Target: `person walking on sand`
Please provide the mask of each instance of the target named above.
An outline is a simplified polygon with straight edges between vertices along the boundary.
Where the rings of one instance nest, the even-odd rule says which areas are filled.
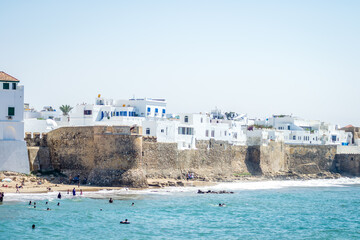
[[[75,195],[76,197],[76,191],[74,187],[72,191],[74,197]]]
[[[16,185],[16,193],[21,193],[19,191],[19,187],[17,183]]]

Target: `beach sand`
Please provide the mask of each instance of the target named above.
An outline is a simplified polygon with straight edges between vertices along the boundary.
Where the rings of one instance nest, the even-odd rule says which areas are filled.
[[[81,189],[84,192],[106,190],[117,190],[124,189],[124,187],[106,187],[86,185],[80,185],[80,186],[73,184],[63,184],[53,183],[45,178],[33,175],[23,174],[12,172],[0,172],[0,192],[9,193],[17,193],[16,185],[21,186],[19,189],[19,193],[36,193],[59,192],[65,192],[68,190],[71,192],[74,187],[78,193]],[[201,187],[207,186],[211,186],[216,185],[216,182],[210,182],[190,180],[188,181],[184,180],[170,179],[148,179],[149,188],[159,188],[169,186]],[[3,179],[10,179],[12,182],[2,182]]]

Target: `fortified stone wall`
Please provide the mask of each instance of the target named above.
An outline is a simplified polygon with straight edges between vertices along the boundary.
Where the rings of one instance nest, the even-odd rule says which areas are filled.
[[[337,154],[336,157],[335,168],[339,173],[348,174],[354,176],[360,176],[360,154]]]
[[[127,126],[94,126],[92,127],[63,127],[55,130],[48,133],[48,144],[50,151],[50,156],[53,169],[73,177],[79,175],[83,178],[87,178],[87,181],[93,184],[107,186],[130,186],[137,187],[148,186],[141,169],[142,136],[138,134],[142,129],[134,129]]]
[[[222,141],[197,141],[196,149],[186,150],[178,150],[177,143],[158,143],[155,138],[142,137],[141,128],[125,126],[94,126],[92,127],[62,127],[42,136],[36,135],[27,139],[29,157],[32,171],[45,170],[55,170],[72,177],[80,175],[82,179],[86,178],[92,184],[107,186],[122,186],[143,187],[147,186],[146,178],[166,178],[185,179],[187,173],[193,173],[196,179],[213,180],[230,180],[238,176],[250,175],[267,176],[288,176],[292,174],[318,174],[331,171],[355,175],[359,174],[359,154],[349,158],[347,154],[336,156],[337,146],[324,146],[288,145],[272,142],[267,146],[234,146]]]
[[[301,174],[315,174],[320,173],[326,171],[330,171],[333,169],[333,165],[337,149],[335,145],[318,145],[314,146],[300,145],[285,145],[285,153],[286,161],[288,165],[288,170],[294,172]]]
[[[247,146],[233,146],[229,145],[225,142],[216,141],[210,140],[212,141],[198,141],[196,145],[197,149],[185,150],[177,150],[177,143],[167,143],[145,142],[143,144],[143,166],[145,173],[148,178],[167,178],[184,179],[187,173],[194,173],[195,177],[206,180],[211,180],[231,178],[236,174],[244,173],[248,173],[245,161]]]

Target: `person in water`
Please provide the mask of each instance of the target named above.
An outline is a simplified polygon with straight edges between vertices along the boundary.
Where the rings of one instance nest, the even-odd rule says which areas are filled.
[[[129,219],[125,219],[125,221],[121,221],[120,224],[129,224],[131,223],[127,220]]]
[[[134,203],[132,203],[131,206],[134,206]]]
[[[32,203],[32,201],[29,201],[29,205],[33,204]]]
[[[60,199],[62,198],[60,197],[62,197],[60,192],[59,191],[57,198]]]
[[[34,210],[36,208],[35,204],[34,206]]]
[[[60,202],[58,202],[57,206],[60,206]]]
[[[48,204],[47,200],[46,202],[46,206]]]
[[[47,211],[50,211],[52,209],[48,208],[47,207]]]
[[[35,224],[33,224],[32,227],[32,229],[35,229]]]
[[[113,203],[113,199],[111,197],[109,200],[109,203]]]
[[[73,195],[74,197],[76,195],[76,191],[74,187],[72,191]]]

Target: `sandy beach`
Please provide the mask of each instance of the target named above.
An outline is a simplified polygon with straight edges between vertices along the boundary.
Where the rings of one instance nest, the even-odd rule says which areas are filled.
[[[61,192],[72,191],[73,188],[75,188],[77,192],[83,191],[84,192],[106,190],[117,190],[124,189],[124,187],[106,187],[86,185],[64,184],[54,183],[45,178],[34,175],[23,174],[12,172],[0,172],[0,192],[9,193],[16,193],[18,188],[18,191],[20,193],[38,193],[57,192]],[[217,184],[214,182],[210,182],[190,180],[191,181],[172,179],[148,179],[149,188],[158,188],[170,186],[202,187],[207,186],[212,186]],[[11,181],[2,181],[10,178]],[[16,185],[19,187],[16,189]]]

